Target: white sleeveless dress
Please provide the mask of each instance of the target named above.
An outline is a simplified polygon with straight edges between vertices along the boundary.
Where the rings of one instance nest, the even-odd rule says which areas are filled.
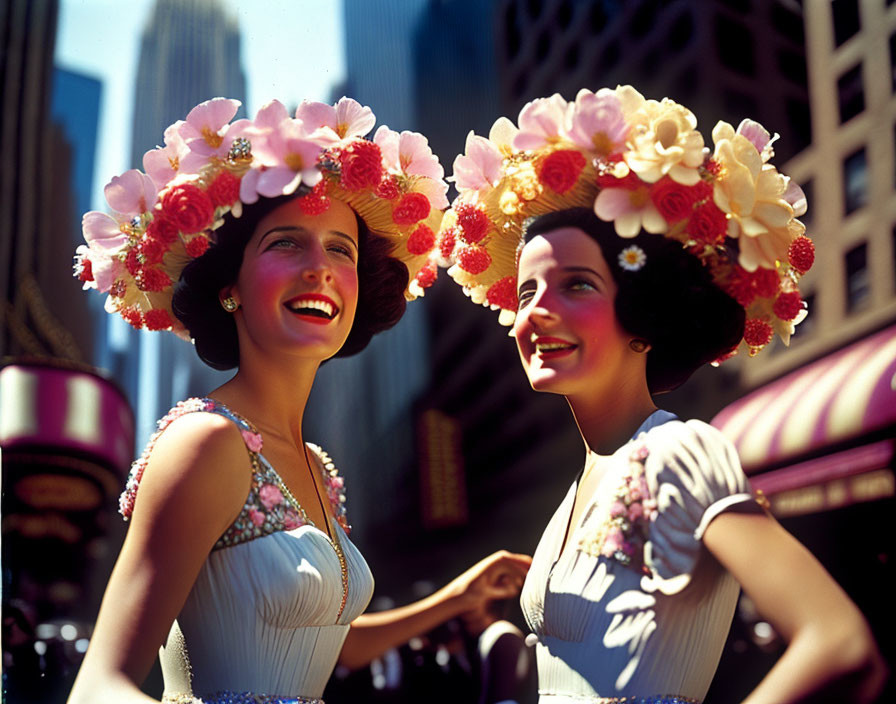
[[[533,633],[526,641],[536,643],[540,704],[573,704],[628,702],[702,702],[713,678],[734,613],[740,586],[701,544],[703,533],[714,517],[727,510],[760,512],[733,447],[715,428],[699,421],[681,422],[662,410],[649,417],[632,440],[615,452],[578,526],[570,526],[570,537],[561,553],[578,486],[574,482],[539,542],[521,597],[522,610]]]
[[[352,620],[364,611],[373,593],[373,578],[364,558],[348,538],[344,517],[342,481],[324,452],[309,444],[323,474],[335,517],[330,519],[335,540],[306,520],[277,473],[261,454],[261,437],[248,422],[211,399],[191,399],[178,405],[160,424],[159,435],[175,417],[198,410],[223,415],[239,426],[247,445],[253,473],[251,489],[241,513],[215,545],[196,580],[160,654],[165,689],[163,701],[220,703],[231,702],[285,703],[318,701],[335,665]],[[142,472],[139,459],[122,503],[131,506]],[[157,433],[141,459],[144,465]]]

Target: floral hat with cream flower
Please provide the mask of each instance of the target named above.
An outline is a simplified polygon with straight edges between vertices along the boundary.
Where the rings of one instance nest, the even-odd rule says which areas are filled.
[[[363,219],[370,230],[392,244],[391,255],[405,263],[411,276],[404,296],[410,300],[423,294],[436,278],[436,235],[447,200],[444,172],[423,135],[380,127],[371,140],[363,138],[376,124],[373,111],[346,97],[332,105],[304,101],[291,117],[281,103],[274,100],[260,109],[255,118],[232,121],[241,103],[218,97],[194,107],[183,121],[175,122],[164,131],[164,146],[148,151],[143,158],[144,173],[135,169],[113,178],[104,190],[112,214],[90,211],[83,216],[83,233],[86,243],[76,249],[75,275],[88,287],[108,294],[105,307],[139,329],[169,330],[187,339],[188,333],[170,309],[174,286],[187,262],[206,253],[227,213],[239,218],[243,207],[265,197],[297,194],[305,214],[322,214],[334,198],[344,201]]]
[[[742,347],[754,355],[778,333],[786,344],[806,310],[798,289],[799,279],[814,263],[814,247],[798,217],[806,211],[806,200],[799,186],[769,163],[775,138],[755,121],[744,120],[737,129],[722,121],[712,131],[714,150],[710,155],[691,111],[669,99],[648,100],[629,85],[613,89],[581,90],[572,104],[557,94],[530,102],[520,111],[518,127],[505,117],[497,120],[487,138],[469,133],[465,152],[454,161],[454,175],[459,195],[443,219],[439,244],[441,264],[450,266],[448,273],[475,302],[498,310],[501,324],[511,325],[517,308],[516,267],[526,221],[532,217],[573,207],[592,207],[600,219],[613,223],[618,236],[632,239],[642,231],[678,241],[711,270],[714,282],[746,309],[746,324]],[[645,253],[634,244],[621,252],[617,264],[632,272],[644,266]]]

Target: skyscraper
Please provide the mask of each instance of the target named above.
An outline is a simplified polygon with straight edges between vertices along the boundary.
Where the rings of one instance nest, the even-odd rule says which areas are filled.
[[[245,101],[246,83],[241,63],[239,28],[220,0],[157,0],[148,24],[143,33],[136,80],[131,162],[133,167],[142,169],[142,155],[161,142],[164,129],[176,120],[185,118],[190,109],[200,102],[218,95]],[[190,347],[171,335],[133,332],[116,316],[107,316],[110,328],[108,365],[125,386],[136,407],[138,444],[145,441],[154,428],[155,420],[166,412],[177,400],[205,392],[221,383],[227,376],[204,366]]]

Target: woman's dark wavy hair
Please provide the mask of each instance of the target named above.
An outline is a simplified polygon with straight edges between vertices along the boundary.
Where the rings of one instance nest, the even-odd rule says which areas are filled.
[[[190,262],[184,269],[173,293],[172,309],[194,340],[197,353],[202,361],[215,369],[226,370],[239,366],[239,348],[236,325],[232,315],[222,309],[218,291],[236,282],[245,247],[258,224],[267,214],[296,196],[281,196],[276,198],[261,198],[257,203],[244,206],[242,216],[236,219],[227,214],[225,222],[216,232],[217,240],[205,254]],[[354,322],[346,342],[335,356],[344,357],[358,353],[367,346],[373,335],[394,326],[403,315],[406,305],[404,293],[409,277],[407,268],[402,262],[389,256],[390,244],[387,240],[371,233],[362,219],[357,215],[359,246],[358,270],[359,294]]]
[[[650,342],[646,371],[648,387],[652,394],[670,391],[685,382],[696,369],[732,350],[740,341],[744,333],[745,311],[736,301],[714,284],[709,270],[677,242],[662,236],[643,232],[631,239],[618,237],[612,224],[602,221],[589,208],[576,208],[546,214],[533,220],[526,229],[526,239],[563,227],[579,228],[597,242],[618,287],[614,305],[617,319],[626,332]],[[639,271],[627,271],[617,264],[620,251],[632,245],[640,247],[646,254],[646,264]]]

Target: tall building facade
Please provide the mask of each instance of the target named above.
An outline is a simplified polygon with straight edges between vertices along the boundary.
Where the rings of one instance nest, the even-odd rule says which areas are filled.
[[[134,168],[142,168],[143,153],[161,143],[164,129],[176,120],[185,118],[190,109],[202,101],[219,95],[245,101],[246,83],[241,63],[240,36],[236,22],[220,0],[157,0],[142,36],[134,91],[134,113],[131,162]],[[154,429],[156,421],[178,400],[206,392],[228,378],[226,374],[212,370],[201,363],[192,348],[170,335],[133,331],[119,317],[105,315],[107,328],[106,343],[100,365],[110,370],[119,379],[134,402],[137,415],[137,444],[144,443]]]

